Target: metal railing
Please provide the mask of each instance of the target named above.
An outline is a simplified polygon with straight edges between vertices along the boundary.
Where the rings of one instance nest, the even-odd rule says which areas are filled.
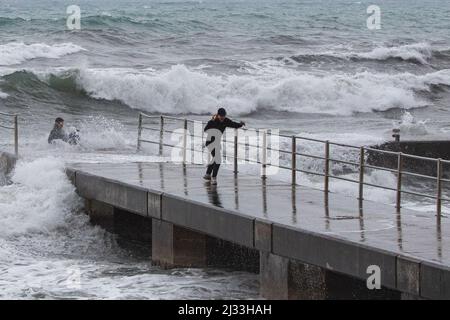
[[[323,177],[324,190],[326,195],[330,192],[330,179],[334,179],[358,184],[358,197],[361,208],[364,198],[364,190],[366,186],[396,192],[396,208],[398,213],[400,212],[403,194],[436,200],[436,212],[439,220],[442,213],[442,201],[450,201],[450,199],[442,196],[443,189],[442,184],[450,181],[450,179],[443,179],[443,165],[450,165],[450,161],[440,159],[418,156],[404,153],[377,149],[369,147],[357,146],[293,135],[278,134],[277,137],[291,140],[289,149],[276,149],[268,145],[267,141],[268,135],[272,133],[265,129],[234,129],[234,136],[232,141],[223,139],[224,145],[233,143],[233,173],[238,174],[238,160],[261,165],[261,172],[262,178],[266,178],[266,172],[268,165],[291,171],[291,182],[294,187],[297,183],[297,172]],[[187,161],[187,150],[204,153],[203,144],[204,139],[203,130],[201,136],[189,134],[191,137],[202,138],[202,150],[195,150],[195,145],[187,146],[188,125],[195,123],[203,125],[205,124],[201,121],[169,116],[153,116],[140,113],[139,117],[137,147],[138,151],[141,150],[142,143],[147,143],[159,145],[159,156],[163,155],[164,147],[177,148],[181,149],[183,153],[183,162]],[[403,189],[403,177],[411,177],[431,180],[436,183],[436,194],[432,195]],[[383,171],[393,173],[396,177],[396,187],[390,187],[364,181],[366,169]],[[412,172],[405,170],[404,165],[406,159],[410,159],[431,162],[436,166],[436,176]],[[385,167],[366,163],[367,153],[396,157],[396,168]],[[324,162],[323,173],[298,168],[298,157],[321,160]],[[352,161],[332,158],[330,147],[340,147],[353,150],[358,156],[358,161]],[[353,172],[357,174],[358,178],[354,179],[333,174],[331,168],[331,163],[338,163],[353,167],[357,170]],[[262,132],[262,144],[253,145],[239,140],[239,131],[251,131],[258,132],[258,140]],[[290,165],[273,164],[267,162],[267,151],[274,151],[280,154],[290,155]],[[239,146],[261,148],[262,154],[261,159],[242,158],[239,153]],[[323,155],[310,154],[298,151],[306,143],[319,143],[323,145]],[[182,146],[165,143],[164,138],[164,133],[182,134]],[[181,133],[165,128],[168,121],[182,122],[185,130]],[[148,140],[142,138],[143,129],[160,133],[158,141]],[[144,123],[145,119],[156,120],[153,124],[158,124],[158,128],[148,126]]]
[[[14,147],[15,155],[18,156],[19,152],[18,147],[19,149],[19,142],[18,121],[18,116],[19,115],[0,112],[0,128],[13,131]]]

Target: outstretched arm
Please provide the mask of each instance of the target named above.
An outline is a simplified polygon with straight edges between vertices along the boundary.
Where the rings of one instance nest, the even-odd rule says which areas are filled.
[[[244,126],[245,124],[245,123],[241,121],[242,122],[236,122],[231,120],[227,118],[226,121],[226,127],[235,128],[240,128]]]

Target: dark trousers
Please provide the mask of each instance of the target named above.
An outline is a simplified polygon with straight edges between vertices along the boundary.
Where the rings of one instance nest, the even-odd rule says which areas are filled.
[[[207,169],[206,174],[211,175],[212,173],[212,177],[217,177],[218,172],[220,167],[220,164],[219,164],[214,161],[215,162],[213,162],[207,166]],[[215,150],[212,150],[211,153],[211,155],[214,159],[215,155]]]

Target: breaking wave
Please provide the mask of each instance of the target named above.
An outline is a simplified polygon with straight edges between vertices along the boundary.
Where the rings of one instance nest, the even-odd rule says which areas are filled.
[[[22,42],[13,42],[1,45],[0,46],[0,65],[5,66],[19,64],[26,61],[38,58],[42,58],[57,59],[63,56],[79,52],[85,50],[85,49],[77,45],[70,43],[65,43],[50,45],[44,43],[26,44]]]
[[[415,62],[423,64],[427,64],[429,60],[433,55],[433,49],[429,44],[425,43],[416,43],[418,44],[413,44],[396,47],[382,47],[376,48],[369,52],[351,55],[351,57],[361,58],[365,59],[382,60],[387,60],[392,58]]]
[[[443,49],[433,48],[429,43],[414,43],[416,44],[411,44],[399,46],[385,46],[374,48],[373,50],[366,52],[356,52],[352,51],[348,52],[328,51],[316,53],[307,53],[301,54],[291,57],[291,59],[297,62],[305,62],[319,59],[358,60],[374,60],[378,61],[399,60],[424,65],[428,64],[433,57],[447,58],[449,57],[445,54],[449,49]]]
[[[74,188],[65,175],[64,170],[64,164],[61,160],[49,157],[28,162],[23,160],[18,163],[12,177],[13,185],[1,187],[3,192],[0,192],[0,236],[3,237],[11,235],[24,234],[30,232],[45,232],[53,230],[64,225],[66,219],[81,205],[75,193]]]
[[[35,73],[20,71],[3,77],[10,91],[26,82],[29,92],[36,86],[37,94],[42,94],[43,86],[50,90],[66,91],[76,94],[88,95],[92,98],[113,101],[119,101],[133,108],[153,113],[186,114],[207,114],[218,105],[224,105],[234,114],[249,114],[270,109],[276,111],[287,112],[349,115],[358,112],[384,111],[395,108],[406,109],[428,106],[436,89],[448,90],[450,85],[450,68],[422,75],[407,73],[393,74],[365,72],[355,73],[317,74],[295,71],[289,72],[281,70],[269,73],[263,71],[245,75],[210,75],[201,71],[188,69],[185,65],[178,65],[167,69],[156,71],[152,70],[110,69],[85,69]]]

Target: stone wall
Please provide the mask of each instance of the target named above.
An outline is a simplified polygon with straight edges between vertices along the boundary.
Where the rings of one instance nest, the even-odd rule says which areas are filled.
[[[397,152],[430,158],[440,158],[446,160],[450,160],[450,141],[402,141],[398,142],[389,142],[376,146],[372,146],[372,148],[377,149]],[[435,161],[431,161],[404,157],[403,165],[403,169],[415,173],[433,176],[436,176],[437,170],[437,165]],[[397,169],[398,163],[398,156],[390,154],[368,151],[367,164],[393,169]],[[446,164],[442,164],[443,176],[447,178],[450,176],[450,165]]]

